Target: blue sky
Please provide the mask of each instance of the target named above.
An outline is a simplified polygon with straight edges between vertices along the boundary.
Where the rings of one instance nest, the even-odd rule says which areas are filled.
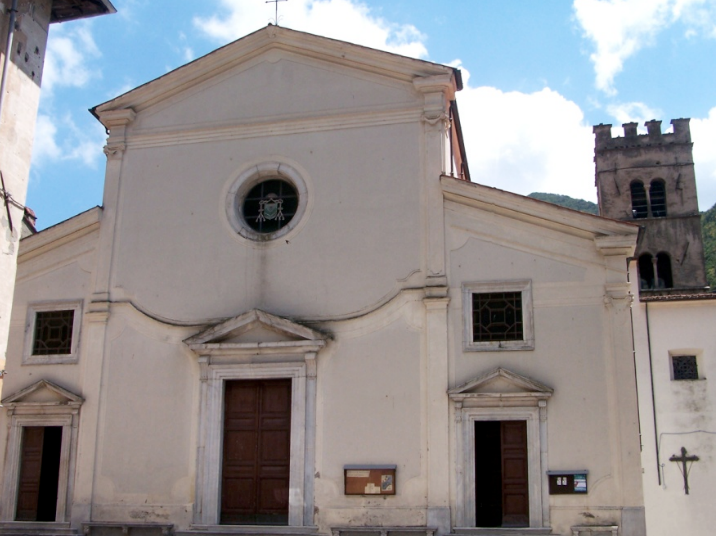
[[[458,100],[473,181],[524,194],[539,190],[595,200],[592,124],[612,123],[618,136],[623,122],[661,119],[664,131],[672,118],[690,117],[701,210],[716,204],[716,0],[451,0],[290,0],[279,3],[279,25],[460,67],[467,83]],[[102,149],[106,135],[103,128],[86,110],[266,25],[274,17],[274,6],[262,0],[113,0],[117,14],[51,26],[27,202],[37,212],[39,229],[47,227],[101,203],[105,161]]]

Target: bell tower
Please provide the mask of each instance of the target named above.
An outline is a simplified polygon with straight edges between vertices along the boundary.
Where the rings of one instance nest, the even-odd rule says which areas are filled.
[[[643,230],[635,255],[638,259],[640,288],[643,293],[665,294],[688,293],[704,291],[706,282],[703,247],[689,125],[690,119],[672,119],[673,133],[661,133],[661,120],[646,121],[647,135],[637,134],[637,123],[623,124],[624,137],[612,137],[610,125],[601,124],[593,127],[595,138],[595,184],[597,188],[600,216],[637,223]]]

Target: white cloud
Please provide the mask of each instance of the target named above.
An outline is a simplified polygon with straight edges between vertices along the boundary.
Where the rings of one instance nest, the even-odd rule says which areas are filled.
[[[663,117],[663,112],[658,109],[652,108],[645,104],[640,102],[631,102],[609,105],[607,108],[608,113],[614,117],[618,125],[630,122],[637,122],[639,125],[639,132],[645,133],[647,129],[643,126],[646,121]],[[621,133],[613,135],[623,135]]]
[[[427,50],[424,44],[425,37],[412,25],[402,25],[390,23],[372,13],[369,7],[357,0],[294,0],[279,4],[279,24],[289,28],[343,40],[404,55],[423,58],[427,56]],[[194,19],[195,26],[202,32],[219,41],[225,42],[241,37],[266,25],[274,19],[273,4],[268,4],[243,0],[219,0],[223,12],[205,18],[199,17]]]
[[[106,134],[100,122],[93,121],[88,128],[81,128],[77,125],[69,114],[61,117],[55,117],[45,114],[40,114],[37,119],[33,149],[32,162],[33,169],[39,168],[50,162],[63,161],[77,161],[90,168],[96,168],[103,155],[102,148],[106,139]]]
[[[35,136],[32,155],[33,163],[57,159],[61,156],[61,151],[56,141],[57,127],[49,116],[40,114],[37,119],[35,132]]]
[[[532,192],[556,193],[594,201],[597,197],[594,183],[593,152],[594,140],[591,126],[587,124],[580,107],[549,88],[533,93],[507,92],[491,87],[466,87],[457,96],[472,181],[526,195]],[[464,79],[469,79],[469,73],[463,71]]]
[[[692,118],[690,125],[691,133],[694,144],[693,153],[698,191],[700,208],[703,212],[716,204],[716,152],[714,148],[716,144],[716,106],[709,111],[708,117],[702,119]]]
[[[90,60],[102,56],[93,38],[88,25],[80,23],[73,23],[73,25],[53,25],[49,35],[42,82],[43,96],[50,95],[55,87],[84,87],[94,78],[101,78],[101,72],[97,65],[92,64]]]
[[[658,33],[678,21],[686,25],[685,34],[686,38],[702,33],[707,36],[716,37],[716,0],[574,0],[573,7],[576,20],[582,28],[584,35],[594,43],[596,51],[590,56],[595,68],[597,88],[611,95],[617,94],[614,85],[614,78],[623,69],[625,61],[644,47],[654,45]]]

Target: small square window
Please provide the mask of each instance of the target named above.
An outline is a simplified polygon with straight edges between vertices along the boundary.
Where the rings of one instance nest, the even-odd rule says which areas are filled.
[[[532,315],[531,282],[527,280],[517,281],[474,283],[463,284],[463,302],[465,321],[464,336],[464,349],[468,351],[519,350],[534,350]]]
[[[81,312],[81,302],[57,302],[59,303],[32,304],[28,307],[25,345],[25,351],[23,357],[23,364],[45,364],[68,363],[76,362],[78,357],[77,353]]]
[[[57,355],[70,354],[72,346],[72,338],[74,310],[68,310],[46,311],[37,311],[35,321],[34,338],[32,355]]]
[[[672,360],[673,380],[699,380],[696,355],[680,355],[678,356],[672,356]]]

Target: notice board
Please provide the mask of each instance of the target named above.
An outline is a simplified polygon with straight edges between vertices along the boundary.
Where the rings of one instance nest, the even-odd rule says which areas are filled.
[[[396,495],[396,465],[345,465],[344,471],[345,495]]]

